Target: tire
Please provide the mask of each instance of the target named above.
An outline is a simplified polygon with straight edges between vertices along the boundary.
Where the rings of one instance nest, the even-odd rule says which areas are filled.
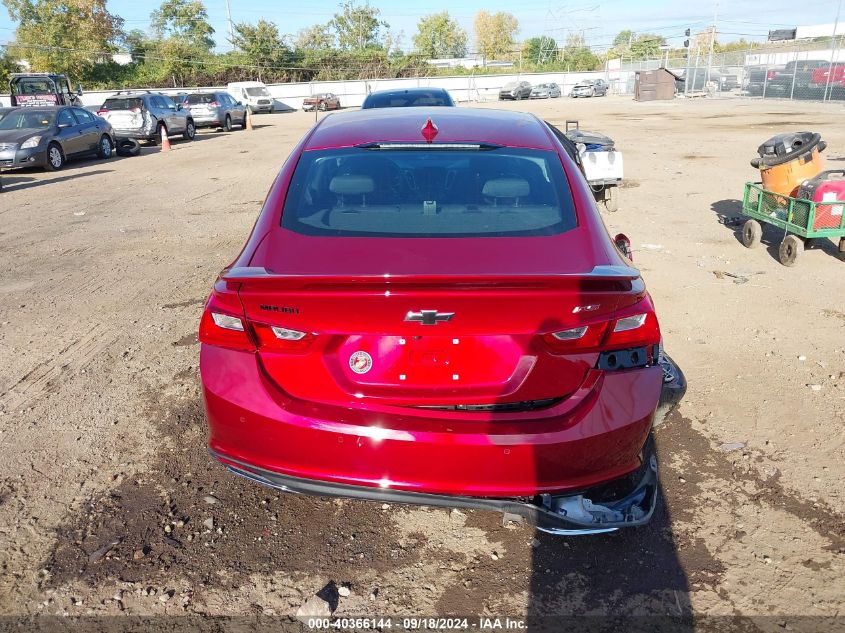
[[[748,248],[755,248],[760,245],[762,234],[762,227],[759,222],[753,219],[749,219],[744,224],[742,230],[742,244]]]
[[[804,249],[804,243],[795,235],[787,235],[781,243],[778,250],[779,260],[782,265],[789,267],[794,266]]]
[[[116,151],[119,156],[130,157],[138,156],[141,150],[141,146],[136,140],[127,138],[128,139],[122,139],[118,141]]]
[[[519,101],[523,99],[522,94],[521,92],[517,92],[515,96],[515,100]]]
[[[323,101],[321,101],[318,106],[318,110],[322,111],[326,111],[327,107],[325,102]]]
[[[66,159],[60,144],[54,142],[49,144],[47,152],[47,158],[46,169],[49,171],[58,171],[65,165]]]
[[[114,144],[108,135],[102,135],[102,136],[99,142],[97,156],[101,159],[106,160],[112,157],[115,149]]]
[[[189,141],[193,141],[195,137],[196,133],[196,128],[193,120],[188,120],[186,124],[186,128],[183,134],[184,140]]]
[[[606,186],[605,189],[604,206],[608,212],[614,212],[618,211],[618,198],[617,187],[613,186]]]
[[[247,111],[245,109],[243,116],[241,124],[240,123],[241,130],[246,130],[247,128],[247,117],[249,116]]]
[[[225,119],[224,126],[225,131],[230,133],[233,129],[233,127],[231,117],[230,115],[227,115]]]

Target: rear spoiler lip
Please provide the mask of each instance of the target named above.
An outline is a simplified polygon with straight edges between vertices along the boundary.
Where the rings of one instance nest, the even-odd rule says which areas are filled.
[[[449,279],[454,277],[469,278],[476,280],[507,278],[513,280],[538,281],[552,279],[606,279],[616,281],[633,281],[641,278],[639,270],[633,267],[621,265],[596,265],[591,271],[584,273],[544,274],[527,274],[505,275],[496,274],[454,275],[443,274],[427,275],[413,275],[429,279]],[[322,275],[282,274],[274,273],[263,267],[248,266],[225,269],[220,273],[220,279],[225,281],[240,282],[279,279],[294,279],[303,281],[338,280],[335,275]],[[350,275],[357,280],[365,282],[388,282],[392,279],[399,281],[413,276],[385,274],[383,275]]]

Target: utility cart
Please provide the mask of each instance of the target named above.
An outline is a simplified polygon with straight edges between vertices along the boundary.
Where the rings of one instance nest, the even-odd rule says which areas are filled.
[[[614,141],[605,135],[594,132],[581,131],[578,121],[567,120],[565,135],[576,147],[580,161],[580,166],[597,202],[602,202],[608,211],[615,212],[618,208],[618,189],[623,177],[623,158],[622,153],[616,149]]]
[[[818,201],[802,197],[793,197],[763,189],[762,183],[749,183],[745,185],[743,200],[742,214],[748,217],[742,229],[742,243],[750,249],[759,245],[762,235],[762,223],[770,224],[783,230],[784,235],[779,247],[779,261],[786,266],[793,266],[804,249],[805,241],[817,238],[839,238],[839,252],[845,255],[845,199],[841,196],[833,198],[829,195]],[[803,193],[800,189],[798,195]]]

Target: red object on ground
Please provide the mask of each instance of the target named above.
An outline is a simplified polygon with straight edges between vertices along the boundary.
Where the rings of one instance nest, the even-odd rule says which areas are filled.
[[[812,229],[817,230],[827,228],[838,228],[842,225],[843,217],[843,207],[845,207],[845,170],[829,170],[820,173],[815,177],[805,181],[800,185],[797,196],[806,199],[816,202],[816,215]],[[835,200],[840,202],[837,204],[832,204]]]

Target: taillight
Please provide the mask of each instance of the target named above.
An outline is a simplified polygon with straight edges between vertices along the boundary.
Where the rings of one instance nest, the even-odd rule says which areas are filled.
[[[586,324],[573,328],[546,334],[543,339],[554,352],[580,352],[599,348],[604,340],[609,325],[607,321],[598,323]]]
[[[315,334],[273,325],[252,322],[250,324],[254,331],[260,348],[269,351],[300,351],[308,348],[316,337]]]
[[[222,293],[215,290],[210,297],[201,319],[199,330],[199,339],[201,343],[245,351],[255,351],[255,345],[249,333],[247,324],[243,316],[243,312],[237,297],[234,293]]]
[[[658,322],[654,312],[650,311],[620,318],[616,320],[603,346],[604,349],[615,349],[628,347],[657,345],[660,341],[660,332]]]
[[[141,108],[137,107],[135,107],[131,109],[131,111],[132,113],[137,114],[142,112]]]
[[[659,344],[661,336],[658,322],[650,298],[646,297],[636,304],[621,311],[612,318],[590,323],[583,323],[575,327],[545,334],[542,339],[553,352],[564,353],[575,353],[591,351],[602,351],[636,347],[649,347]]]
[[[220,103],[216,101],[212,101],[214,102],[209,103],[209,106],[214,108],[219,107]]]
[[[771,70],[770,69],[767,73],[766,78],[767,80],[771,80],[775,78],[775,71]]]
[[[102,108],[98,110],[97,109],[96,113],[99,117],[100,116],[103,114],[108,112],[108,110],[104,108]]]

